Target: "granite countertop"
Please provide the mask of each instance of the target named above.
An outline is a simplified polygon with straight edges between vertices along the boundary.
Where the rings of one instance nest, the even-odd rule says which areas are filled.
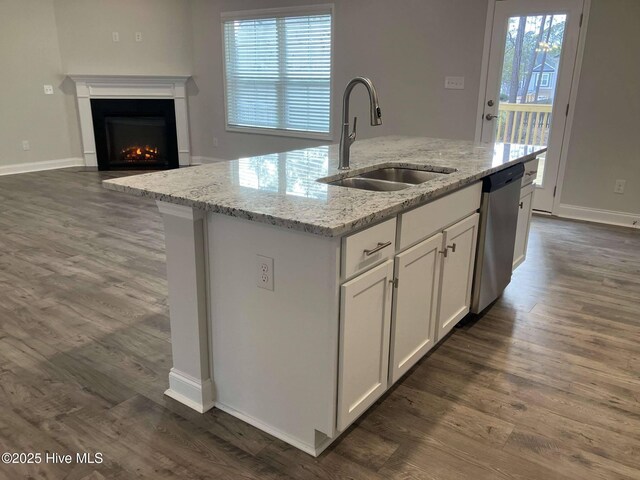
[[[324,236],[340,236],[391,216],[403,210],[422,204],[473,183],[486,176],[516,163],[529,160],[544,152],[547,148],[512,144],[477,144],[472,142],[427,138],[390,136],[358,141],[351,146],[351,170],[346,173],[338,171],[338,145],[330,145],[198,166],[139,175],[104,181],[103,186],[109,189],[213,212]],[[316,181],[320,179],[334,180],[377,168],[382,164],[423,168],[454,168],[458,171],[406,189],[392,192],[377,192],[330,185]]]

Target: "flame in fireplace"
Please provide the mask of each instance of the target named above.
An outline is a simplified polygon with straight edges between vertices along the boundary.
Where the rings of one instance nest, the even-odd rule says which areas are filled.
[[[160,156],[158,147],[154,147],[147,145],[142,146],[134,145],[122,149],[121,153],[121,157],[124,161],[131,162],[154,162],[160,159]]]

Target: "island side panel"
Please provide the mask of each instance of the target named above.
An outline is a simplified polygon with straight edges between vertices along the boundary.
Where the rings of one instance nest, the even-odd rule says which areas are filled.
[[[213,407],[213,386],[211,378],[208,333],[205,250],[205,215],[203,211],[169,203],[158,201],[157,205],[163,217],[165,232],[171,337],[173,364],[169,377],[170,388],[164,394],[202,413]]]
[[[315,455],[335,437],[339,317],[339,271],[340,239],[318,236],[217,214],[208,214],[209,282],[213,367],[217,406],[293,445]],[[274,259],[274,291],[266,290],[257,286],[257,254]]]

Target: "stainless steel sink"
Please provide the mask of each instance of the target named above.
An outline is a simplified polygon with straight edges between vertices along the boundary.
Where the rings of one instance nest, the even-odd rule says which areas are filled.
[[[384,180],[394,182],[406,183],[414,185],[424,183],[431,180],[442,177],[446,173],[419,170],[408,168],[401,168],[389,167],[375,170],[358,175],[357,177]]]
[[[372,191],[395,191],[409,188],[412,184],[369,178],[364,178],[357,176],[346,178],[329,183],[330,185],[347,187]]]
[[[318,180],[331,185],[374,191],[394,191],[401,190],[439,178],[456,171],[456,169],[440,167],[437,172],[432,169],[422,169],[406,167],[383,167],[377,169],[334,181]]]

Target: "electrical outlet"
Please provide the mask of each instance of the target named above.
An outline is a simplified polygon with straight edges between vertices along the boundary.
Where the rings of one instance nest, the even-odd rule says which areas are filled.
[[[449,77],[445,77],[445,89],[456,89],[463,90],[465,87],[465,77],[461,77],[447,76]]]
[[[51,95],[54,93],[54,89],[52,85],[44,85],[44,93],[47,95]]]
[[[114,42],[118,42],[120,41],[119,36],[119,32],[112,32],[112,41]]]
[[[256,255],[256,285],[260,288],[273,291],[274,289],[274,259],[260,255]]]
[[[136,32],[135,35],[135,41],[138,42],[142,42],[143,37],[142,36],[142,32]]]
[[[217,148],[219,143],[219,142],[217,137],[213,137],[212,141],[214,149],[215,148]]]
[[[28,140],[23,140],[22,143],[22,147],[23,151],[29,151],[30,149],[30,144]]]
[[[614,193],[619,194],[624,194],[624,192],[626,184],[626,180],[622,180],[620,179],[616,181],[614,189]]]

